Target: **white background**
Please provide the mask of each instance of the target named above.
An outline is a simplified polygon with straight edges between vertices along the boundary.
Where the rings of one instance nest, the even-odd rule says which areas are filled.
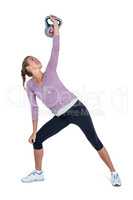
[[[0,2],[0,50],[1,54],[0,73],[0,90],[1,94],[0,103],[1,106],[0,111],[1,132],[0,137],[0,173],[1,193],[2,199],[44,199],[51,200],[56,199],[60,200],[77,199],[128,199],[132,198],[133,158],[132,154],[133,134],[132,122],[133,116],[132,74],[133,60],[133,8],[132,1],[128,0],[111,0],[73,1],[67,0],[45,1],[41,0],[31,1],[14,1],[5,0]],[[22,62],[25,56],[30,55],[36,56],[42,62],[43,66],[42,71],[45,71],[51,52],[52,43],[52,39],[47,37],[44,33],[44,17],[50,14],[56,15],[62,19],[63,23],[60,29],[60,52],[57,70],[60,78],[68,89],[79,97],[87,107],[90,112],[94,125],[101,140],[106,147],[111,157],[115,167],[119,173],[122,180],[122,187],[116,188],[111,186],[110,179],[110,172],[79,128],[75,125],[71,125],[56,135],[50,138],[43,143],[44,150],[43,167],[46,178],[45,182],[27,184],[21,183],[20,179],[34,169],[34,161],[32,147],[28,140],[29,137],[32,132],[32,126],[29,102],[23,87],[20,73]],[[39,105],[39,119],[38,128],[54,116],[39,100],[37,100]]]

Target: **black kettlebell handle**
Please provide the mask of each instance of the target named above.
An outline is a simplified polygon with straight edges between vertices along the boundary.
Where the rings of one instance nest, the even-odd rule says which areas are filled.
[[[50,16],[47,16],[45,19],[46,24],[49,28],[49,26],[53,25],[53,23],[51,24],[47,21],[50,19],[51,21]],[[55,20],[57,20],[59,27],[62,23],[62,20],[60,18],[56,17],[55,16]]]

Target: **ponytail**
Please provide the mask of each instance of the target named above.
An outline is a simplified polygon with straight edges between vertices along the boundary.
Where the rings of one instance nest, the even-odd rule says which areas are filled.
[[[24,84],[25,86],[26,76],[25,78],[26,75],[24,71],[25,70],[21,70],[21,74],[23,83],[24,90],[25,88],[25,87]]]
[[[26,56],[28,57],[25,57],[22,64],[21,75],[23,83],[24,90],[25,88],[26,75],[30,77],[32,76],[32,73],[28,72],[26,68],[27,65],[28,67],[28,64],[27,59],[31,56]]]

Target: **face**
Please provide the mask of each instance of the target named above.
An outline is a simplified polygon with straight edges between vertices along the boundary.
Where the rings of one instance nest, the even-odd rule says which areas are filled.
[[[29,72],[31,72],[36,69],[41,69],[42,67],[41,62],[36,58],[32,56],[27,59],[28,65],[26,68]]]

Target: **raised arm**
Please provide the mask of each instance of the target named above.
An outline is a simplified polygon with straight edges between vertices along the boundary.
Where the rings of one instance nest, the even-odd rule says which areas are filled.
[[[56,71],[57,66],[58,62],[59,53],[60,41],[59,32],[59,28],[57,20],[55,20],[52,18],[51,20],[53,21],[54,29],[53,44],[51,54],[46,70],[51,71]]]
[[[36,99],[36,96],[30,88],[29,83],[28,85],[28,81],[26,85],[26,90],[28,98],[30,103],[31,109],[32,122],[33,126],[33,132],[34,134],[37,130],[38,118],[38,107]]]

